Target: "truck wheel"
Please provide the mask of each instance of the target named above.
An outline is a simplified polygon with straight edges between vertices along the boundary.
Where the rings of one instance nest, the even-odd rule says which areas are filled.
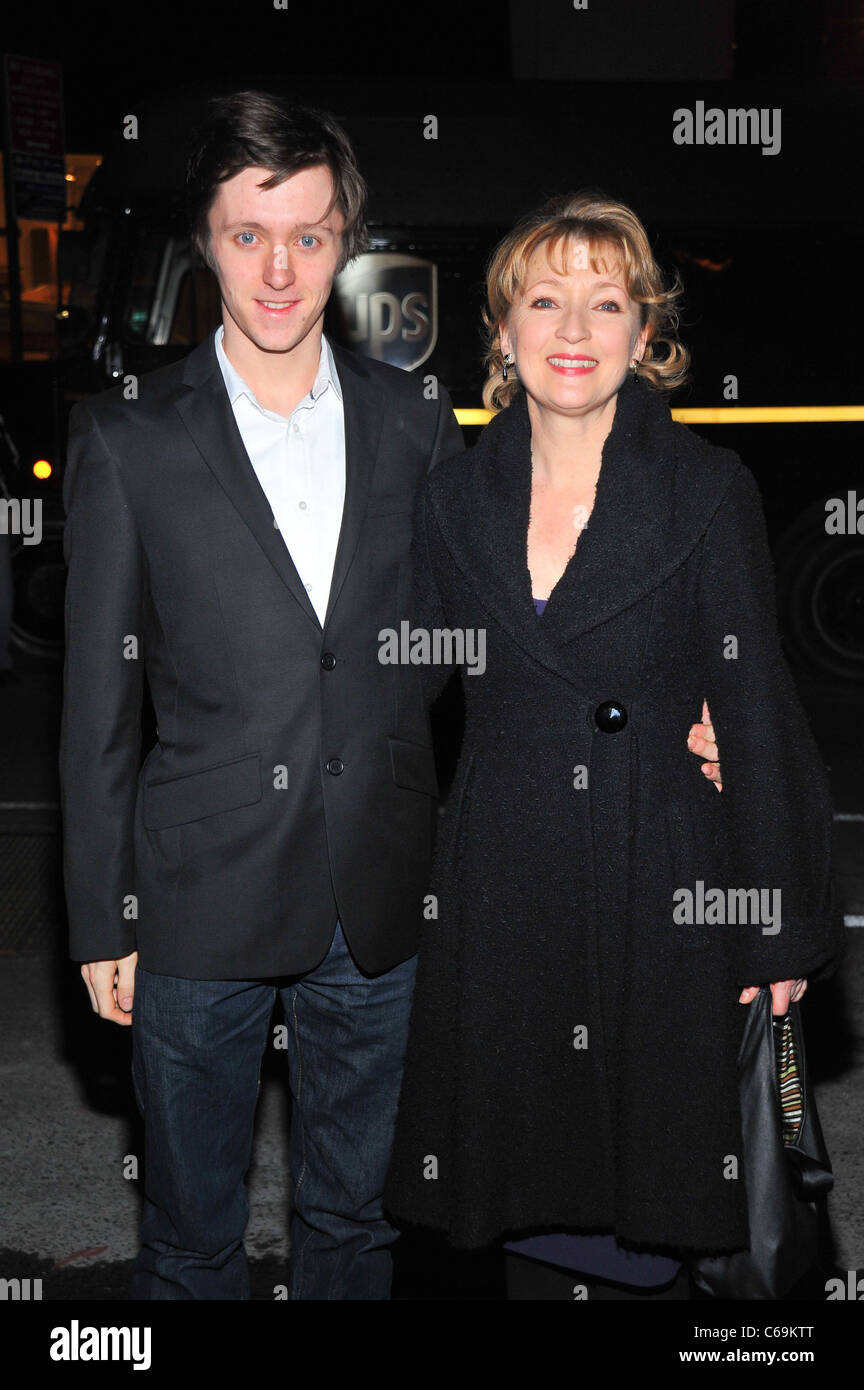
[[[45,521],[41,542],[31,547],[18,543],[12,555],[14,599],[10,639],[15,646],[32,655],[55,661],[62,659],[64,643],[64,600],[66,572],[63,551],[63,522]]]
[[[829,535],[825,529],[826,514],[823,500],[804,511],[784,534],[775,549],[778,602],[778,619],[787,658],[813,675],[837,683],[864,685],[864,535]]]

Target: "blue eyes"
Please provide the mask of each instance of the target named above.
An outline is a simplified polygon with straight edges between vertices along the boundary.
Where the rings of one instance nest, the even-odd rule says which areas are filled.
[[[531,303],[531,308],[546,307],[554,307],[553,300],[546,298],[539,298]],[[621,312],[621,306],[615,301],[610,300],[604,302],[596,307],[603,309],[611,308],[617,312]]]
[[[299,243],[303,249],[313,249],[319,242],[319,238],[313,234],[302,234],[298,239]],[[255,234],[250,231],[244,231],[236,235],[238,242],[243,246],[252,246],[257,238]]]

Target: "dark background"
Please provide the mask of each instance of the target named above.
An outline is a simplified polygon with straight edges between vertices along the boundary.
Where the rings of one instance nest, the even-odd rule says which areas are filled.
[[[500,4],[439,2],[433,6],[318,4],[275,10],[268,0],[242,6],[153,0],[145,6],[127,7],[108,3],[19,6],[5,24],[5,51],[63,61],[67,82],[67,142],[70,149],[99,148],[109,124],[143,93],[151,95],[216,73],[401,80],[415,84],[419,106],[424,78],[472,83],[534,77],[583,81],[683,80],[721,78],[806,81],[860,79],[864,54],[864,23],[856,0],[664,0],[615,0],[615,4],[591,0],[587,11],[574,11],[568,1]]]

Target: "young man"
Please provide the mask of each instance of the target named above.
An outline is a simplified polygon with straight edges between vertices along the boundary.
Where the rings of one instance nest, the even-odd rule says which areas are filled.
[[[95,1012],[133,1029],[133,1081],[146,1130],[144,1228],[131,1293],[141,1299],[248,1299],[245,1190],[260,1066],[276,994],[284,1010],[293,1112],[289,1150],[292,1186],[291,1299],[387,1299],[394,1231],[380,1203],[396,1110],[438,792],[428,719],[416,667],[380,663],[378,633],[410,616],[410,539],[415,491],[426,469],[463,446],[447,393],[429,401],[411,374],[344,352],[322,335],[322,315],[337,272],[364,247],[365,188],[345,135],[330,117],[248,91],[217,100],[188,165],[193,238],[220,281],[224,325],[181,362],[143,377],[136,400],[119,387],[73,409],[66,476],[67,648],[60,758],[66,891],[72,942]],[[144,674],[158,719],[157,742],[139,769]],[[699,756],[717,758],[714,745],[698,739]]]
[[[438,787],[417,669],[380,663],[378,633],[408,617],[410,520],[417,484],[431,464],[463,446],[446,390],[428,401],[416,377],[342,351],[322,335],[323,313],[336,273],[365,246],[365,189],[344,132],[328,117],[256,92],[218,100],[189,162],[189,190],[194,240],[219,279],[224,325],[181,362],[143,377],[133,401],[119,387],[73,409],[66,479],[67,657],[61,751],[65,877],[73,958],[80,960],[94,1010],[133,1029],[133,1077],[146,1128],[145,1207],[133,1298],[248,1299],[245,1188],[260,1070],[275,994],[284,1008],[293,1109],[290,1144],[292,1201],[290,1296],[295,1299],[386,1299],[395,1231],[382,1216],[381,1196],[397,1100]],[[142,688],[145,672],[158,723],[158,741],[139,771]]]

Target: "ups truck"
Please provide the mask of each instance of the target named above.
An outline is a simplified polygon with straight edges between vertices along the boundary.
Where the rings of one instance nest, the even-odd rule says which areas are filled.
[[[780,182],[762,202],[755,183],[750,201],[732,206],[705,167],[682,195],[673,168],[647,170],[621,155],[627,100],[644,126],[665,117],[664,95],[594,86],[593,155],[574,177],[558,143],[549,148],[548,121],[563,131],[573,119],[571,89],[555,84],[517,84],[522,109],[513,111],[515,83],[478,112],[439,92],[450,144],[426,142],[433,95],[397,91],[387,99],[377,89],[342,85],[334,92],[298,87],[292,94],[337,112],[355,143],[371,191],[369,252],[344,270],[327,311],[326,331],[345,345],[447,385],[469,443],[483,425],[481,306],[487,258],[501,234],[544,196],[589,183],[631,203],[648,226],[660,263],[684,282],[680,334],[693,352],[693,381],[671,402],[677,415],[713,441],[736,449],[760,483],[777,570],[779,619],[788,659],[809,680],[842,687],[864,684],[864,575],[862,443],[863,419],[859,327],[864,320],[864,288],[853,270],[859,259],[860,226],[832,223],[830,205],[818,220],[796,221],[795,190]],[[19,369],[0,365],[0,415],[20,421],[18,444],[30,429],[54,464],[50,478],[25,484],[44,498],[45,533],[40,546],[17,546],[14,638],[48,658],[62,651],[62,509],[59,502],[67,414],[72,402],[182,357],[220,322],[220,305],[215,276],[197,261],[188,239],[182,196],[184,138],[203,111],[211,86],[155,99],[140,113],[134,141],[117,131],[78,208],[84,229],[61,238],[61,280],[65,287],[58,359],[26,390]],[[9,494],[25,485],[14,470],[0,429],[0,471]],[[604,99],[619,118],[604,147]],[[748,178],[769,177],[756,151]]]

